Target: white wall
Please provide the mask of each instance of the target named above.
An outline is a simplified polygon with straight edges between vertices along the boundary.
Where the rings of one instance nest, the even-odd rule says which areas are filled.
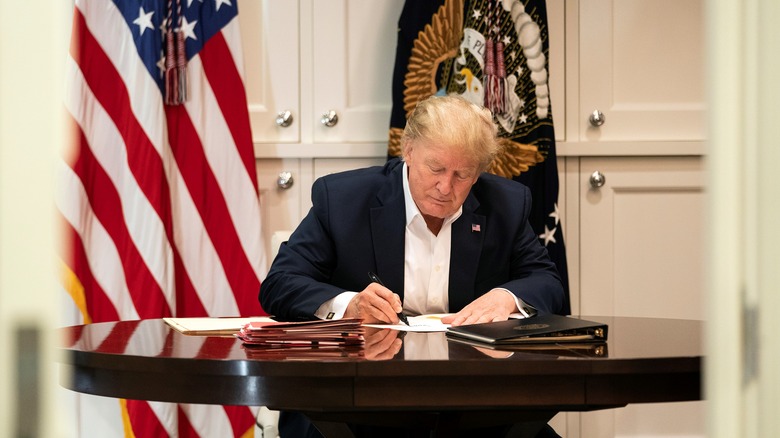
[[[780,171],[780,85],[776,82],[780,75],[780,27],[780,4],[775,0],[710,0],[708,4],[707,29],[710,106],[710,147],[709,268],[709,324],[707,346],[706,391],[708,399],[708,435],[714,437],[780,437],[780,343],[776,340],[780,329],[780,238]]]
[[[56,265],[53,196],[53,172],[62,138],[62,93],[64,60],[68,39],[66,11],[72,7],[71,3],[55,0],[47,2],[1,0],[0,5],[0,436],[64,436],[59,429],[69,421],[66,417],[60,417],[54,401],[56,382],[53,329],[58,322],[55,270]],[[24,343],[29,352],[17,355],[18,344],[16,335],[21,328],[37,334],[38,344]]]

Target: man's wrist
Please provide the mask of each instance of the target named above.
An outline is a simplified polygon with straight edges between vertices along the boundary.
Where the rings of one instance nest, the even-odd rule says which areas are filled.
[[[522,300],[509,290],[505,288],[494,288],[497,290],[503,291],[509,294],[513,300],[515,304],[515,309],[509,313],[519,313],[526,318],[530,316],[525,309],[525,304]]]
[[[357,292],[346,291],[325,302],[319,307],[315,313],[315,316],[321,319],[342,319],[347,311],[348,306],[351,301],[357,294]]]

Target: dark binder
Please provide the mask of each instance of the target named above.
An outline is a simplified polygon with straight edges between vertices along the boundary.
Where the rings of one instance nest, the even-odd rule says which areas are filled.
[[[497,346],[502,345],[535,344],[544,343],[572,343],[605,342],[607,339],[608,325],[603,323],[585,320],[579,318],[548,314],[538,314],[529,318],[521,319],[511,319],[504,321],[451,327],[446,331],[447,336],[462,338]]]
[[[609,357],[608,350],[608,343],[591,341],[587,342],[539,343],[490,344],[454,336],[451,336],[447,339],[454,344],[460,344],[475,348],[483,353],[487,350],[509,352],[528,355],[545,355],[559,357],[592,358]]]

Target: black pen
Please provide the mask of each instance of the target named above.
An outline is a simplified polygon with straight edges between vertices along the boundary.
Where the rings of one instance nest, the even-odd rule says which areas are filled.
[[[374,282],[377,283],[382,286],[385,287],[385,286],[379,277],[374,273],[369,271],[368,274],[369,278]],[[406,316],[402,313],[397,313],[397,315],[401,322],[402,322],[408,326],[410,325]]]

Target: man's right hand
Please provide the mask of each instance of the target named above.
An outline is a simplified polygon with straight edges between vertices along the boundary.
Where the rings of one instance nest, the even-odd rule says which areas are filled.
[[[397,314],[402,312],[402,304],[399,296],[380,284],[376,283],[370,283],[364,290],[360,292],[350,301],[344,314],[344,318],[362,318],[364,323],[382,323],[397,324],[399,321]]]

